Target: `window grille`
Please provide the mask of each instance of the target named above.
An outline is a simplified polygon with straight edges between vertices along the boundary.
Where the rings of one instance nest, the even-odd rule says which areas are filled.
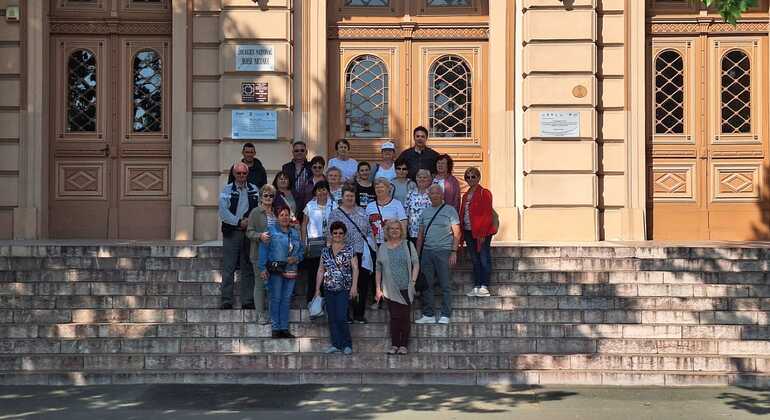
[[[472,133],[471,115],[472,109],[472,80],[470,68],[462,58],[450,55],[441,58],[434,63],[429,72],[429,128],[431,137],[471,137]]]
[[[364,55],[356,57],[348,66],[345,75],[345,120],[347,137],[372,138],[387,137],[388,129],[388,74],[384,63],[380,58],[373,55]]]
[[[66,131],[71,132],[95,132],[97,124],[97,72],[96,55],[91,51],[83,49],[72,52],[68,60],[68,98]]]
[[[667,50],[659,54],[655,61],[655,134],[684,134],[684,62],[682,57],[677,51]]]

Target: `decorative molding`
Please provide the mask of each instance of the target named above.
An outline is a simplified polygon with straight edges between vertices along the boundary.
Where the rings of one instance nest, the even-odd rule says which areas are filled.
[[[435,26],[407,25],[403,26],[329,26],[327,29],[327,37],[331,39],[351,39],[355,40],[364,39],[389,39],[393,40],[402,39],[449,39],[458,40],[462,39],[485,40],[489,39],[489,26],[457,27]]]
[[[112,34],[135,35],[170,35],[172,30],[171,22],[93,22],[71,21],[55,21],[50,23],[50,31],[54,34]]]
[[[767,34],[768,30],[768,22],[739,22],[736,26],[722,22],[695,22],[689,21],[687,22],[653,22],[649,23],[649,33],[653,35],[676,34],[737,34],[748,33]]]

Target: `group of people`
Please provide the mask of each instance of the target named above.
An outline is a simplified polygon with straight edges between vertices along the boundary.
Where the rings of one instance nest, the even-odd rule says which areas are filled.
[[[336,156],[327,162],[319,155],[307,161],[307,145],[301,141],[292,143],[292,160],[283,165],[270,185],[253,143],[243,145],[243,160],[232,166],[228,182],[220,196],[219,205],[224,251],[221,309],[233,309],[234,272],[240,267],[240,290],[242,309],[255,309],[264,323],[270,322],[273,338],[294,338],[289,329],[289,310],[297,278],[305,277],[307,302],[317,296],[324,296],[331,342],[327,352],[350,354],[353,350],[349,323],[367,324],[366,312],[386,304],[390,314],[391,345],[388,354],[407,354],[412,310],[418,279],[426,285],[420,296],[422,316],[414,322],[449,324],[452,312],[451,275],[462,243],[472,262],[474,286],[468,297],[488,297],[491,272],[490,240],[498,228],[490,191],[479,185],[481,172],[472,166],[463,173],[468,189],[461,196],[460,183],[452,174],[454,163],[450,155],[438,153],[427,146],[428,130],[418,126],[413,133],[414,146],[402,152],[396,159],[395,144],[386,141],[381,147],[381,161],[372,164],[350,158],[351,144],[343,139],[335,143]],[[443,297],[440,309],[435,306],[435,289],[440,289]],[[265,289],[269,300],[269,318],[265,311]]]

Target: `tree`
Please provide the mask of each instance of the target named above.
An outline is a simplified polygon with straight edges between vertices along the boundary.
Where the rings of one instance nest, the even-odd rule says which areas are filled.
[[[736,24],[742,13],[746,12],[749,8],[757,5],[757,0],[702,0],[707,7],[714,7],[718,10],[725,21],[732,24]]]

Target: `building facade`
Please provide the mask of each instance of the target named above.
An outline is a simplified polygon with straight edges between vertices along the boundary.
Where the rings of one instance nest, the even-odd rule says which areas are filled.
[[[332,156],[336,139],[348,138],[357,159],[376,159],[381,142],[394,141],[401,151],[411,145],[411,130],[419,124],[430,128],[429,145],[454,157],[459,175],[470,165],[482,168],[483,183],[493,191],[501,226],[498,241],[540,241],[766,239],[770,233],[770,169],[768,165],[768,10],[768,0],[746,13],[735,27],[693,0],[113,0],[0,0],[0,235],[4,238],[86,238],[207,240],[218,239],[217,198],[231,164],[239,158],[243,142],[253,142],[270,178],[290,156],[291,141],[305,140],[312,155]]]

